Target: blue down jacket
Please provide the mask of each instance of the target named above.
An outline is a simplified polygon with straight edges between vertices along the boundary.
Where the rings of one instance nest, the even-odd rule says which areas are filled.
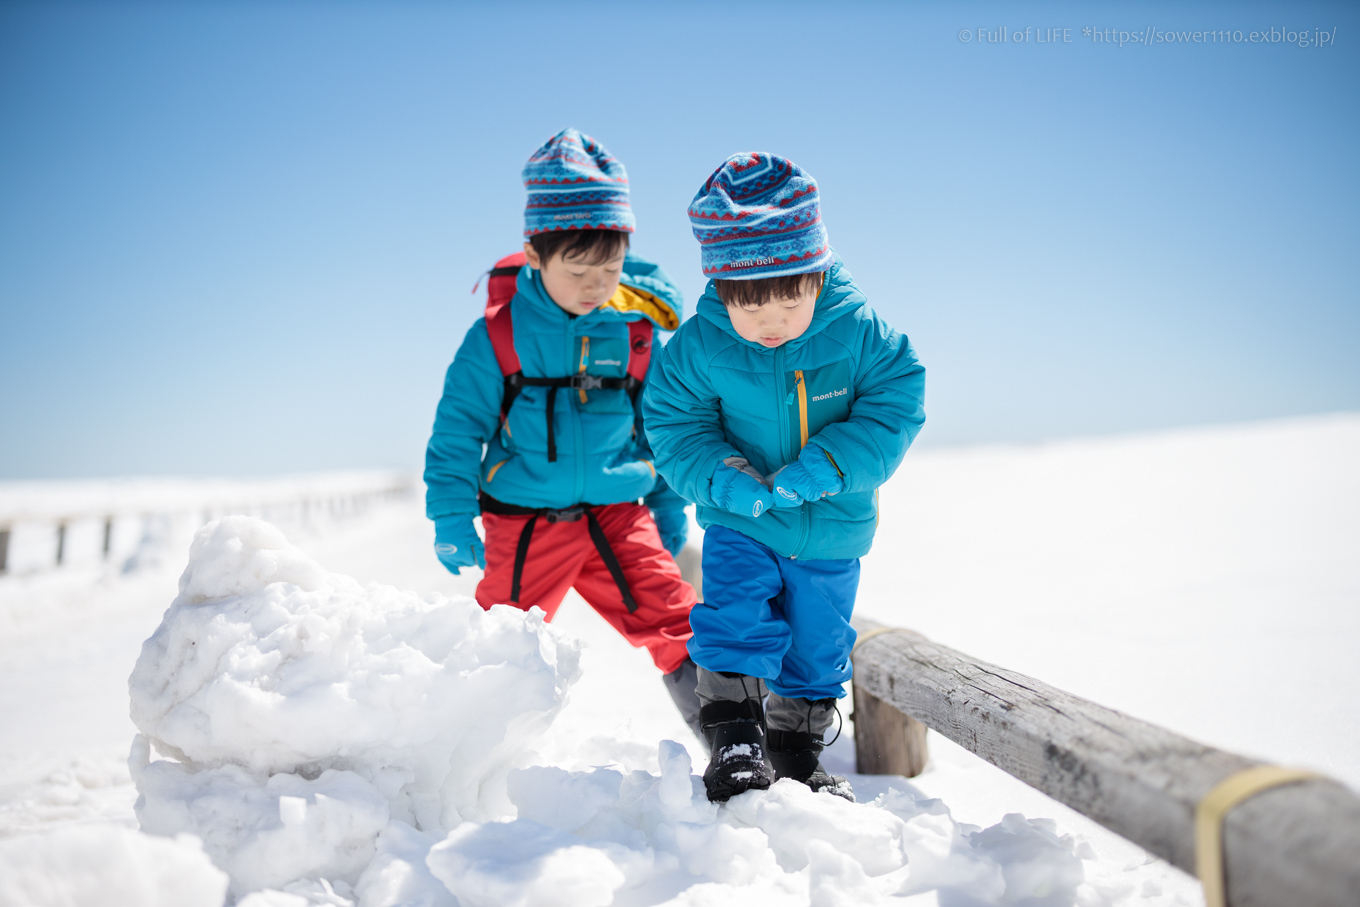
[[[711,282],[691,318],[667,344],[643,397],[646,428],[658,470],[681,496],[697,503],[699,524],[728,526],[785,556],[812,559],[858,558],[869,551],[877,523],[877,490],[894,472],[923,423],[924,372],[907,339],[876,315],[838,257],[817,300],[812,322],[805,334],[772,350],[739,337]],[[844,491],[791,509],[776,508],[754,517],[720,508],[711,497],[710,484],[715,467],[727,457],[742,456],[767,478],[794,460],[807,443],[818,445],[831,455],[844,480]]]
[[[498,422],[504,382],[483,317],[473,324],[449,368],[426,454],[427,514],[431,519],[449,515],[479,513],[478,488],[500,501],[525,507],[565,508],[578,503],[609,504],[645,498],[652,510],[680,510],[686,503],[657,478],[637,407],[625,389],[558,390],[554,410],[557,461],[547,458],[546,387],[523,386],[503,427]],[[547,296],[538,271],[524,266],[517,277],[516,294],[510,302],[516,349],[526,377],[562,377],[581,371],[603,377],[625,378],[628,362],[628,322],[648,318],[656,325],[658,342],[661,330],[675,330],[682,314],[680,293],[660,267],[630,254],[625,260],[619,293],[587,316],[570,316]],[[661,345],[654,341],[649,377],[654,374]]]

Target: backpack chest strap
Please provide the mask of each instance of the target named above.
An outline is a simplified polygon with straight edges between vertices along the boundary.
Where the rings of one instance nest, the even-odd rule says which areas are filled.
[[[504,377],[504,390],[502,399],[501,424],[505,424],[511,406],[524,386],[549,387],[546,399],[547,455],[548,462],[556,462],[557,456],[555,433],[555,404],[558,388],[567,387],[584,391],[606,389],[627,390],[635,400],[643,382],[630,375],[624,378],[606,377],[577,373],[570,376],[549,378],[525,376],[521,371]]]

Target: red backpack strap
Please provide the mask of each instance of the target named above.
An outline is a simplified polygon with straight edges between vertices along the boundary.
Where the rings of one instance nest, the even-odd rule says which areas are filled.
[[[510,304],[515,294],[517,276],[520,270],[527,262],[525,253],[519,252],[500,259],[491,270],[488,282],[488,297],[485,314],[487,329],[499,366],[504,376],[510,376],[521,371],[520,361],[515,349]]]
[[[511,316],[511,308],[508,301],[492,309],[488,309],[486,317],[486,326],[502,375],[509,376],[521,371],[519,359],[514,347],[513,326]]]
[[[648,318],[642,318],[629,323],[629,345],[630,355],[626,374],[640,384],[645,380],[651,360],[654,332],[654,325]]]

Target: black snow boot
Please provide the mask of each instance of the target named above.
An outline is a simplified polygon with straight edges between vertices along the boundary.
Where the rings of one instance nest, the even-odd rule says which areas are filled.
[[[854,793],[846,778],[829,774],[821,764],[819,758],[824,746],[820,736],[804,731],[785,731],[770,729],[768,733],[769,759],[774,769],[776,779],[790,778],[805,784],[815,792],[825,791],[855,803]]]
[[[662,678],[667,690],[684,720],[701,743],[707,748],[709,745],[700,723],[700,715],[701,703],[697,693],[698,669],[692,659],[686,658],[679,667]]]
[[[704,705],[700,711],[700,721],[712,756],[703,777],[709,801],[723,802],[748,790],[767,790],[775,779],[765,759],[765,736],[762,724],[762,706],[757,698],[742,701],[718,700]]]

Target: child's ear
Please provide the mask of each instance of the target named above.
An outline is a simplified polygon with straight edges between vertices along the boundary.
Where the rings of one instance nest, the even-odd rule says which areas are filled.
[[[523,245],[523,249],[526,256],[528,266],[535,270],[541,270],[542,262],[539,255],[530,243],[526,241]]]

